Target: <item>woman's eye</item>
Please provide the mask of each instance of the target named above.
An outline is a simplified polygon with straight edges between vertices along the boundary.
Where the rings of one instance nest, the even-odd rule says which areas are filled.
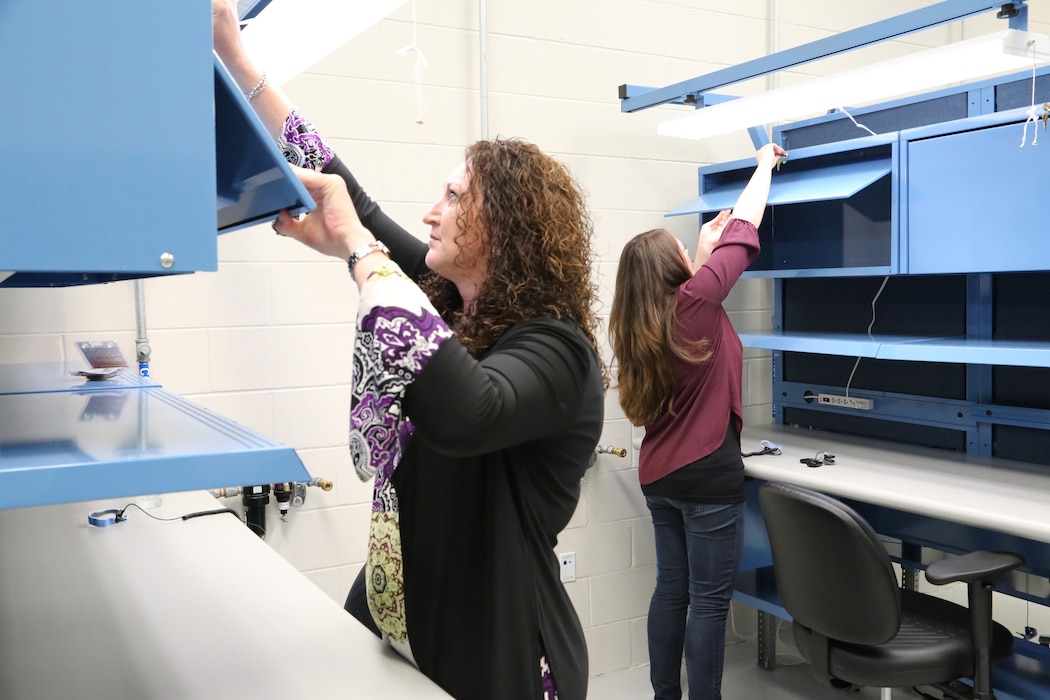
[[[449,201],[455,201],[458,199],[458,195],[456,192],[449,190],[448,193],[447,197]]]

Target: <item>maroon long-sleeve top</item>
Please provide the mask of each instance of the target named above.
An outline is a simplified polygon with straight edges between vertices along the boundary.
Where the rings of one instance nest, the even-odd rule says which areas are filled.
[[[675,358],[674,365],[678,388],[674,403],[674,416],[670,411],[646,427],[639,458],[639,476],[641,484],[650,484],[682,467],[708,456],[722,445],[730,419],[735,421],[737,432],[742,428],[742,344],[722,304],[742,273],[760,252],[757,229],[749,222],[733,218],[728,222],[710,257],[678,290],[677,301],[678,332],[689,341],[708,339],[712,355],[706,363],[694,364]]]

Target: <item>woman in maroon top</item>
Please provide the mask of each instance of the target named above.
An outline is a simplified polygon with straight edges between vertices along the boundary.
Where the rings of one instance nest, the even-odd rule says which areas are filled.
[[[773,166],[786,152],[771,143],[756,152],[758,166],[731,212],[724,211],[702,226],[695,259],[691,262],[683,245],[663,228],[639,234],[626,245],[620,257],[609,332],[618,365],[619,402],[631,423],[646,427],[639,459],[639,478],[654,521],[658,578],[648,614],[650,672],[655,700],[678,700],[682,696],[680,669],[684,651],[690,700],[720,700],[726,620],[742,544],[743,466],[740,454],[742,346],[722,304],[743,271],[759,254],[758,228],[765,209]]]

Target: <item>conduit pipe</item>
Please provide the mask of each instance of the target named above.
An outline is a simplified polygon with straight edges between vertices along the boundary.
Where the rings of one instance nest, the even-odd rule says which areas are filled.
[[[479,0],[479,42],[480,84],[479,91],[480,113],[480,138],[487,141],[489,137],[489,120],[488,109],[489,105],[488,82],[487,47],[487,0]]]

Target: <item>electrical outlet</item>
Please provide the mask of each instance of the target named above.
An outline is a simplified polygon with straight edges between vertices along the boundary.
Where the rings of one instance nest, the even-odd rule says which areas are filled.
[[[873,400],[865,398],[851,397],[822,393],[818,395],[818,402],[821,404],[848,408],[860,410],[873,410]]]
[[[568,552],[559,555],[561,574],[561,581],[564,583],[572,582],[576,580],[575,559],[575,552]]]

